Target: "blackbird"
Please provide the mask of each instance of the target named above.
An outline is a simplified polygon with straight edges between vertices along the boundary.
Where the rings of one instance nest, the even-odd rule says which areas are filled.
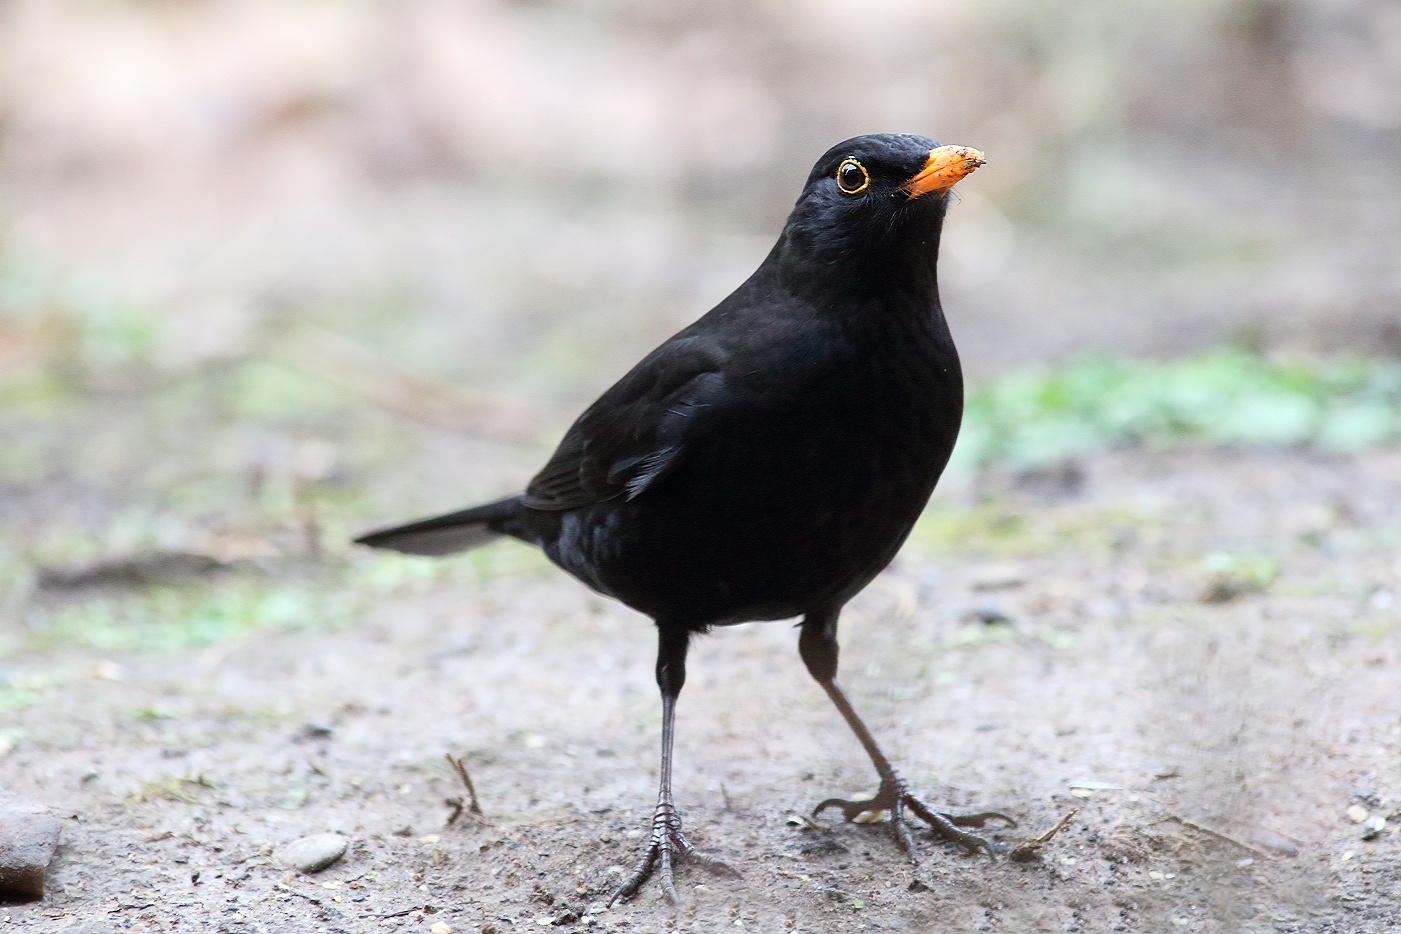
[[[999,813],[954,817],[921,803],[887,759],[837,684],[839,612],[895,556],[930,496],[955,444],[964,404],[960,363],[937,296],[936,255],[951,186],[984,162],[981,152],[912,135],[880,133],[839,142],[816,162],[775,246],[752,275],[716,307],[654,350],[588,408],[569,429],[549,462],[518,496],[363,536],[358,543],[418,555],[447,555],[508,535],[540,547],[553,562],[593,589],[652,617],[659,636],[656,676],[663,709],[659,795],[644,858],[609,901],[635,894],[657,868],[664,891],[674,902],[673,862],[682,855],[722,868],[724,864],[698,853],[685,836],[670,792],[674,719],[690,638],[715,626],[800,617],[800,657],[859,739],[880,777],[879,792],[870,800],[825,799],[813,813],[837,806],[849,820],[865,812],[889,810],[897,842],[915,858],[906,809],[946,840],[992,855],[997,845],[966,830]]]

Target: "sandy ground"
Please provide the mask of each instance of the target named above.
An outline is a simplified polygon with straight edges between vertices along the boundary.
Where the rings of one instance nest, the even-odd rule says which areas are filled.
[[[984,477],[982,507],[934,513],[893,567],[847,608],[843,624],[845,685],[894,760],[929,801],[958,809],[1003,808],[1022,823],[998,836],[1011,844],[1075,815],[1033,862],[970,856],[920,834],[920,865],[905,863],[884,824],[805,826],[794,818],[828,795],[875,791],[870,764],[797,658],[795,633],[786,623],[731,627],[697,643],[678,717],[677,800],[696,843],[743,873],[738,880],[683,866],[679,914],[649,885],[634,901],[605,909],[606,895],[636,858],[654,797],[659,718],[647,621],[545,568],[383,597],[365,622],[338,631],[257,633],[197,650],[120,657],[62,648],[11,659],[20,669],[54,674],[40,702],[6,716],[17,743],[0,761],[0,787],[70,814],[43,901],[0,906],[0,930],[102,934],[110,931],[325,932],[518,932],[555,926],[578,931],[790,931],[1381,932],[1401,929],[1401,813],[1377,839],[1364,842],[1356,808],[1385,817],[1401,809],[1401,616],[1401,451],[1341,459],[1218,453],[1108,455],[1088,462],[1081,490],[1063,479]],[[283,843],[329,829],[353,840],[345,860],[312,877],[281,869],[271,856]],[[486,815],[445,826],[448,799],[463,793],[443,754],[464,755]]]

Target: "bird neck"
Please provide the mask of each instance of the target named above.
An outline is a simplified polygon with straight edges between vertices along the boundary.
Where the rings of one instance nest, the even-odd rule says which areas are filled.
[[[937,263],[941,224],[934,224],[915,234],[848,241],[835,248],[815,250],[801,232],[785,231],[764,264],[775,285],[820,315],[841,318],[855,316],[868,322],[875,311],[882,319],[899,318],[910,324],[944,323],[938,290]]]
[[[921,210],[893,218],[873,217],[867,224],[830,224],[831,218],[794,212],[764,264],[780,288],[812,307],[853,308],[877,302],[918,316],[939,308],[939,240],[943,225],[943,210]]]

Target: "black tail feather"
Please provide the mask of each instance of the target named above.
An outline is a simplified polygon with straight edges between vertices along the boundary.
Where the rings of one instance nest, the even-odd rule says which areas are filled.
[[[498,530],[500,523],[513,517],[519,504],[519,496],[396,527],[372,532],[356,539],[355,543],[414,555],[439,556],[467,550],[491,542],[505,533]]]

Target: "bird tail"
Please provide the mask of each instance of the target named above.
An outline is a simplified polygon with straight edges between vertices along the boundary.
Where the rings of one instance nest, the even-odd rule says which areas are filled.
[[[397,527],[375,531],[355,539],[355,543],[414,555],[437,556],[460,552],[486,544],[502,536],[501,525],[514,517],[519,507],[519,500],[517,496]]]

